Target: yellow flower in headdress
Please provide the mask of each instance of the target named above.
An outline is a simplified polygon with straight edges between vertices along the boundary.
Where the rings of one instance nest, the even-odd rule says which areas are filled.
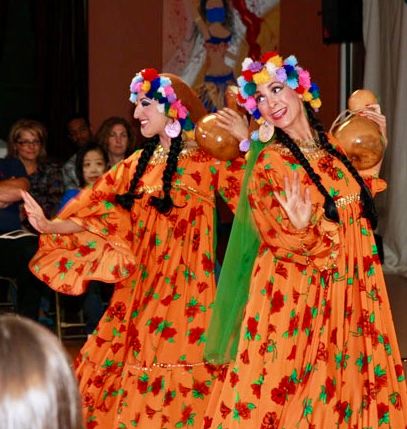
[[[253,80],[256,84],[257,85],[264,84],[270,81],[271,77],[266,68],[263,68],[261,71],[253,75]]]
[[[167,117],[168,116],[171,118],[177,118],[177,109],[172,107],[170,107],[167,113]]]
[[[186,131],[185,130],[183,131],[186,137],[186,140],[189,141],[193,141],[195,137],[195,131],[193,128],[192,130]]]
[[[141,90],[145,93],[146,93],[150,90],[151,86],[151,85],[150,81],[146,80],[142,83]]]
[[[319,98],[312,100],[310,103],[311,107],[314,109],[319,109],[321,107],[322,103],[320,99],[321,98]]]
[[[277,67],[282,67],[283,65],[283,59],[280,55],[276,55],[270,58],[269,58],[267,62],[271,62],[272,63]]]
[[[312,99],[312,95],[311,93],[307,91],[307,93],[306,91],[303,95],[303,100],[307,102],[310,102]]]

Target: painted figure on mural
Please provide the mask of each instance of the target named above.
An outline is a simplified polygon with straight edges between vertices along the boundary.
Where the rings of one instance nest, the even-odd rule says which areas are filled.
[[[198,92],[200,98],[208,111],[215,111],[224,106],[224,97],[227,86],[235,82],[233,71],[229,61],[234,62],[235,58],[229,50],[229,45],[232,38],[232,28],[231,7],[228,0],[195,0],[191,3],[193,7],[192,15],[197,28],[201,33],[204,39],[204,44],[206,53],[205,74],[203,82],[199,87]]]

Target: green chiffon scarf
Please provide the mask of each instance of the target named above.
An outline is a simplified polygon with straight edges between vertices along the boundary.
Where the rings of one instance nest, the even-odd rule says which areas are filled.
[[[248,200],[247,189],[249,179],[260,152],[266,145],[259,141],[252,141],[247,161],[245,175],[243,180],[239,202],[235,216],[219,280],[211,321],[209,326],[205,351],[205,359],[209,362],[216,364],[222,364],[233,360],[236,356],[244,311],[248,297],[251,276],[254,262],[257,255],[260,241],[257,231],[252,219],[251,210]]]

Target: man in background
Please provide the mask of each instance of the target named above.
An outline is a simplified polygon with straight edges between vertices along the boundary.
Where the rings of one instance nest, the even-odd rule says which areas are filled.
[[[76,148],[76,151],[63,166],[63,178],[65,190],[71,189],[75,189],[80,187],[78,178],[77,178],[75,170],[76,156],[77,150],[92,140],[92,133],[88,119],[84,116],[79,114],[71,117],[67,122],[67,128],[69,140],[73,143]]]

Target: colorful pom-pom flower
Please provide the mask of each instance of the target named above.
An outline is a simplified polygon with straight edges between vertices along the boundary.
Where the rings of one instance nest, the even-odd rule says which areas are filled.
[[[321,104],[319,89],[317,85],[312,83],[309,72],[298,65],[297,59],[293,54],[284,59],[276,52],[272,51],[264,53],[261,57],[260,61],[254,61],[250,58],[245,58],[242,64],[242,74],[237,78],[237,82],[239,89],[237,99],[238,104],[245,107],[248,112],[255,118],[258,123],[262,123],[262,119],[260,112],[255,104],[256,102],[253,96],[257,90],[257,85],[265,84],[273,78],[293,89],[299,94],[303,95],[303,100],[310,103],[311,107],[316,111],[320,108]]]

